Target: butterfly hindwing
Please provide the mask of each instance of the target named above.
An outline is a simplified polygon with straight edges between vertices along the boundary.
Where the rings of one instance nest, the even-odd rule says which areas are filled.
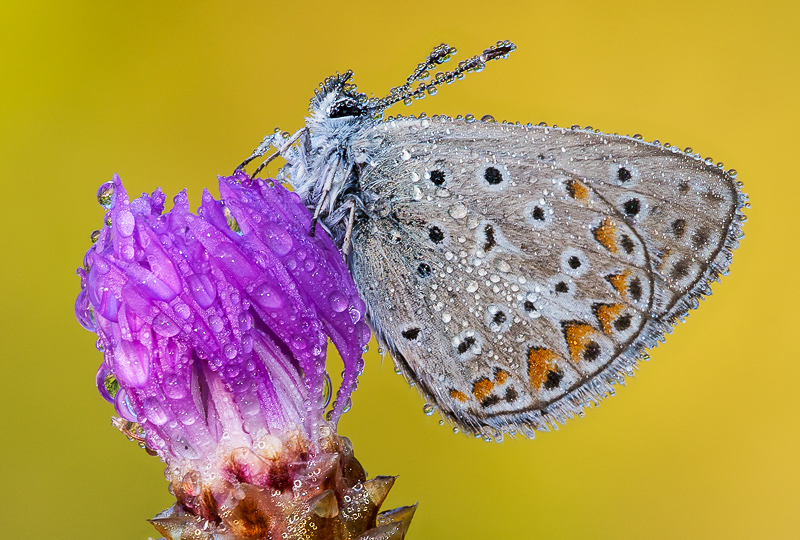
[[[652,346],[707,288],[707,281],[726,269],[739,229],[739,212],[744,200],[732,177],[694,157],[634,139],[586,131],[433,118],[388,120],[366,134],[363,151],[371,157],[361,172],[360,186],[369,218],[356,222],[350,269],[369,308],[371,323],[399,366],[446,417],[469,431],[495,436],[504,431],[539,429],[578,413],[587,400],[598,399],[634,365],[644,349]]]

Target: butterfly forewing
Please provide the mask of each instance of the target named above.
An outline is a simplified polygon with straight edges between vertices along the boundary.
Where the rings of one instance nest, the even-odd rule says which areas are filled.
[[[361,172],[361,188],[369,218],[356,222],[350,268],[370,310],[371,323],[397,363],[450,420],[473,432],[494,435],[503,431],[542,429],[579,412],[587,400],[599,399],[636,361],[644,348],[653,346],[677,316],[683,315],[709,279],[726,269],[738,232],[738,215],[744,200],[731,176],[691,156],[630,138],[576,130],[435,118],[387,120],[365,134],[363,150],[371,158]]]

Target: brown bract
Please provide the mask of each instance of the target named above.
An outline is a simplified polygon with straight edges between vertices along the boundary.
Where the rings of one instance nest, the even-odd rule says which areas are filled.
[[[404,538],[417,505],[381,512],[381,507],[396,477],[380,476],[367,480],[364,470],[353,454],[351,443],[347,438],[332,434],[320,442],[321,451],[311,455],[308,444],[295,438],[284,441],[262,450],[237,449],[230,453],[223,469],[223,478],[216,476],[202,480],[196,471],[174,475],[170,484],[178,502],[150,521],[166,540],[246,540],[269,539],[328,540],[399,540]]]

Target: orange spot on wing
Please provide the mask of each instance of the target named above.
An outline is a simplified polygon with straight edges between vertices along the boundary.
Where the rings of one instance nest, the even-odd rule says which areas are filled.
[[[610,275],[606,278],[611,284],[613,288],[625,298],[627,299],[627,281],[631,274],[630,270],[626,270],[619,274]]]
[[[509,376],[508,372],[504,370],[500,369],[497,369],[495,373],[495,378],[494,380],[497,385],[501,385],[507,381]]]
[[[491,392],[494,387],[494,383],[486,377],[482,377],[475,382],[473,386],[473,394],[480,403],[490,396]]]
[[[541,347],[531,347],[528,352],[528,374],[531,387],[538,390],[542,387],[547,378],[547,372],[555,368],[555,360],[559,357],[556,353],[549,349]]]
[[[467,401],[468,400],[468,396],[462,392],[459,391],[454,389],[449,390],[449,395],[454,399],[462,403]]]
[[[589,197],[589,191],[587,187],[580,182],[573,179],[567,180],[566,186],[568,194],[573,198],[580,201],[586,201]]]
[[[581,361],[583,355],[586,349],[588,344],[592,341],[591,337],[596,332],[594,328],[588,324],[576,322],[571,322],[564,325],[564,333],[568,348],[573,361],[577,362]]]
[[[612,253],[617,253],[618,249],[616,238],[618,229],[611,219],[605,218],[599,227],[593,230],[594,237],[597,241]]]
[[[604,333],[611,335],[613,331],[612,325],[614,321],[623,310],[626,307],[622,304],[595,304],[594,309],[595,315]]]

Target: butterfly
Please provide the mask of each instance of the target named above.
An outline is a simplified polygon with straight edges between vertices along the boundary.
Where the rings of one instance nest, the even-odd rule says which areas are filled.
[[[279,155],[286,160],[277,178],[290,184],[314,215],[312,230],[321,223],[341,249],[368,310],[368,319],[380,343],[389,351],[397,367],[452,424],[481,438],[501,440],[504,433],[534,434],[557,426],[599,401],[636,369],[638,363],[710,290],[709,284],[728,272],[732,251],[738,246],[747,201],[735,174],[689,150],[586,128],[496,122],[490,117],[383,117],[389,106],[435,94],[438,88],[513,52],[515,45],[504,40],[446,71],[439,69],[456,51],[446,43],[436,48],[403,84],[381,99],[369,98],[350,83],[352,72],[327,78],[315,93],[304,127],[291,136],[279,132],[267,137],[239,168],[268,154],[254,174]]]

